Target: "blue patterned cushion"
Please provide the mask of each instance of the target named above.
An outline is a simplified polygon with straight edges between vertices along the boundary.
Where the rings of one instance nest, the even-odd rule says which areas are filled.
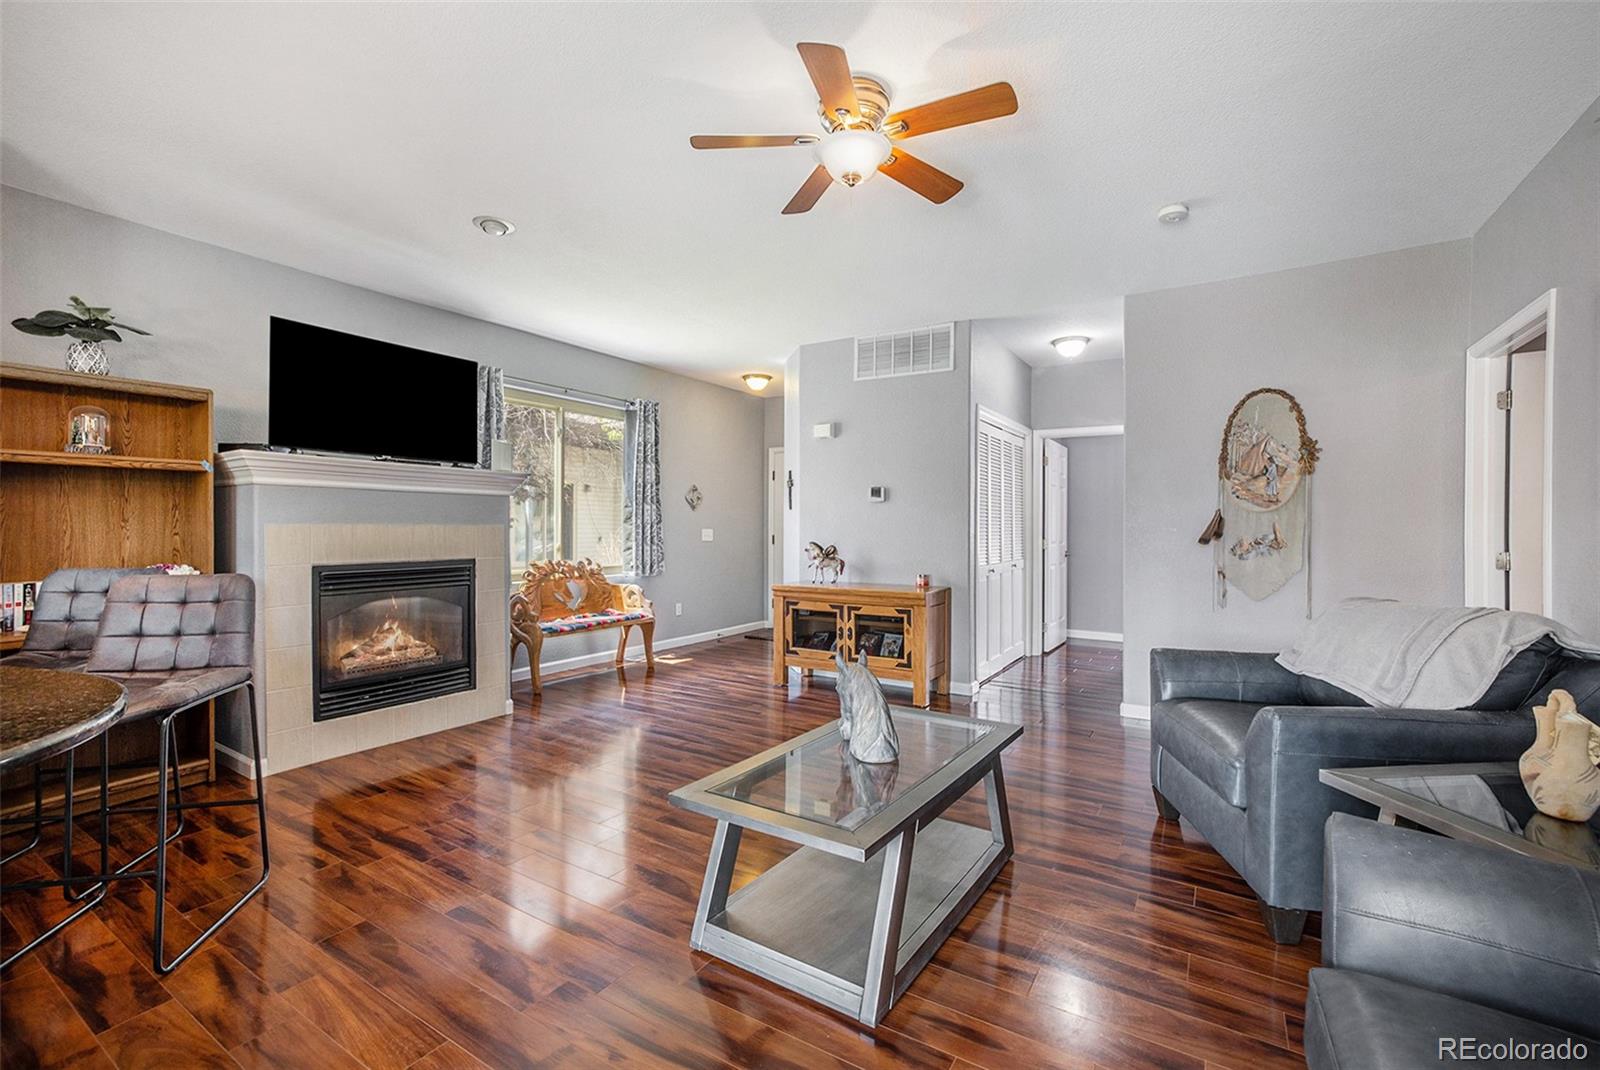
[[[625,612],[612,611],[596,613],[584,613],[552,620],[540,621],[539,628],[545,634],[562,634],[594,629],[649,618],[651,613],[636,610]]]

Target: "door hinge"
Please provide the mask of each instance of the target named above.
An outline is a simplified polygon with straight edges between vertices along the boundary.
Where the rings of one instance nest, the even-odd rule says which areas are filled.
[[[1508,552],[1497,552],[1494,561],[1494,566],[1497,571],[1509,571],[1511,568],[1511,554]]]
[[[1496,406],[1499,411],[1508,411],[1512,409],[1513,405],[1513,391],[1509,389],[1497,392],[1496,397]]]

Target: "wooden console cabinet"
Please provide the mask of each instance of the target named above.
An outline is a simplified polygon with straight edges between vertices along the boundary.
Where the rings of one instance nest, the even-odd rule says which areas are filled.
[[[933,693],[948,693],[950,636],[950,589],[944,586],[920,588],[910,585],[849,586],[820,584],[773,585],[772,590],[774,631],[773,654],[773,684],[785,684],[791,667],[807,672],[834,669],[835,647],[853,662],[863,648],[868,651],[868,668],[881,679],[911,682],[914,706],[926,707]]]

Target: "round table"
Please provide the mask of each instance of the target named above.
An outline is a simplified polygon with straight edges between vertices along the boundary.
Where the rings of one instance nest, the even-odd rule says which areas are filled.
[[[126,689],[112,680],[84,673],[34,668],[13,668],[0,665],[0,771],[41,761],[71,749],[100,735],[122,714],[126,703]]]

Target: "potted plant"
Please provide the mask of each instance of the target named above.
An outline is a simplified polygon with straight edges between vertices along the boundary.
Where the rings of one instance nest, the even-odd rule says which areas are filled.
[[[74,311],[46,310],[29,317],[14,319],[11,325],[25,333],[49,337],[71,336],[74,340],[67,351],[66,368],[71,371],[102,375],[109,375],[109,366],[103,346],[105,341],[122,341],[118,329],[148,336],[149,332],[116,321],[109,308],[87,306],[78,296],[71,296],[70,301]]]

